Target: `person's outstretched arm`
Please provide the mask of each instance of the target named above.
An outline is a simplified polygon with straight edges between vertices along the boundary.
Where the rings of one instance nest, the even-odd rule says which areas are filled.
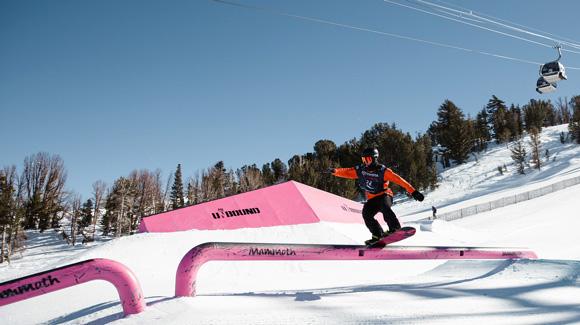
[[[419,201],[423,201],[424,197],[420,192],[415,189],[412,185],[400,176],[392,171],[391,169],[387,168],[384,178],[385,181],[391,181],[403,187],[408,193],[412,195],[414,199]]]
[[[358,176],[354,167],[350,167],[348,168],[333,168],[329,169],[329,173],[335,176],[343,178],[353,179],[357,179],[359,177]]]

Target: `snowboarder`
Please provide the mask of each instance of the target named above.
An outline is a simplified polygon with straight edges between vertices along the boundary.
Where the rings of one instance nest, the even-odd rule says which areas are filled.
[[[378,163],[379,151],[375,148],[367,148],[361,153],[362,163],[354,167],[346,168],[331,168],[326,171],[334,176],[351,179],[358,179],[358,186],[365,191],[366,201],[363,207],[362,214],[365,224],[371,233],[373,237],[364,243],[370,245],[401,228],[401,225],[391,207],[393,203],[393,194],[388,186],[391,181],[403,187],[416,200],[423,201],[424,195],[418,191],[404,179],[390,169],[383,165]],[[375,216],[379,211],[382,212],[384,219],[388,226],[388,232],[385,233]]]

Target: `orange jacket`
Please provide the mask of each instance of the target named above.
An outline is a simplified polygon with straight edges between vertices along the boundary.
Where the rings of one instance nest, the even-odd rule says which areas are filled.
[[[392,171],[390,168],[386,168],[384,175],[384,187],[385,191],[376,194],[370,193],[365,191],[366,196],[367,200],[368,200],[386,193],[388,195],[393,196],[393,192],[388,186],[390,181],[391,181],[403,187],[408,193],[412,193],[416,190],[413,186],[400,176]],[[348,168],[335,168],[334,176],[351,179],[358,179],[357,173],[354,167],[350,167]]]

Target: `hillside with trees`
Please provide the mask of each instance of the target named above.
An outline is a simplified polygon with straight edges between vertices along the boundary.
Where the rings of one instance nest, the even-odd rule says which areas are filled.
[[[56,230],[71,244],[92,242],[97,238],[117,237],[136,233],[141,217],[229,196],[292,180],[354,200],[361,199],[361,194],[354,181],[325,175],[323,171],[336,167],[349,167],[361,163],[359,154],[365,147],[376,147],[380,154],[380,161],[421,190],[436,188],[438,171],[467,161],[478,153],[486,150],[490,141],[509,146],[518,171],[523,174],[528,152],[535,168],[541,168],[541,156],[550,154],[542,152],[541,143],[537,136],[543,127],[569,123],[569,134],[561,134],[561,142],[580,142],[580,96],[558,100],[555,104],[549,101],[533,99],[523,105],[509,104],[494,95],[473,118],[450,100],[445,100],[434,112],[434,120],[425,132],[412,135],[399,129],[395,123],[379,122],[340,145],[326,138],[316,141],[311,152],[295,154],[286,162],[276,158],[261,165],[245,165],[235,169],[226,167],[225,161],[217,161],[213,166],[192,171],[181,162],[176,164],[176,169],[165,178],[161,170],[134,170],[108,184],[100,180],[93,182],[91,196],[85,198],[66,188],[67,174],[64,161],[59,155],[41,152],[25,157],[21,166],[4,166],[0,171],[0,219],[1,247],[0,262],[8,260],[22,245],[26,230]],[[530,143],[522,143],[523,134],[530,134]],[[393,186],[394,193],[401,193],[402,189]]]

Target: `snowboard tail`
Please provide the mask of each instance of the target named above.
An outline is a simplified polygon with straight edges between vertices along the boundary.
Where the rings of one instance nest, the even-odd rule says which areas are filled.
[[[416,229],[412,227],[403,227],[388,235],[383,237],[378,241],[371,244],[367,245],[368,248],[382,248],[389,244],[400,241],[412,236],[416,233]]]

